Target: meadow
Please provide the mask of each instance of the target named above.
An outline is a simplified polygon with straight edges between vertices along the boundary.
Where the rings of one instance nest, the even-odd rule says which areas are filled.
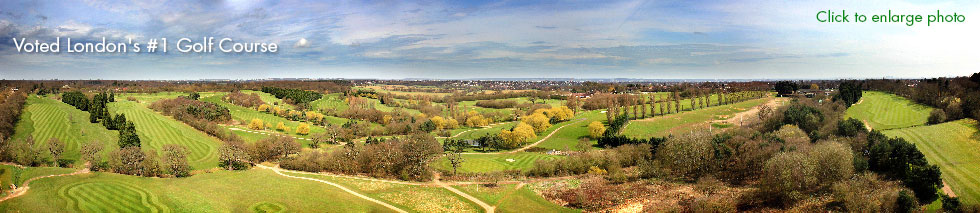
[[[892,94],[882,92],[866,91],[859,102],[848,108],[846,112],[847,117],[864,121],[874,129],[883,130],[909,127],[926,124],[930,112],[932,108],[912,102],[911,100]]]
[[[974,204],[980,204],[980,167],[976,166],[980,164],[980,135],[977,130],[977,121],[968,119],[934,125],[914,127],[882,131],[889,137],[901,137],[915,144],[931,163],[939,166],[945,183],[949,185],[962,202]]]

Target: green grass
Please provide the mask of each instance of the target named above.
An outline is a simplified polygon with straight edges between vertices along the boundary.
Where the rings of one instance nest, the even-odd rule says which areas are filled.
[[[534,152],[516,152],[518,153],[498,154],[463,154],[464,161],[456,172],[463,173],[474,173],[491,172],[513,170],[525,170],[530,169],[537,160],[555,159],[565,157]],[[451,163],[443,157],[434,162],[433,167],[447,171],[452,171]],[[513,158],[514,162],[506,161]]]
[[[289,178],[275,174],[272,170],[254,169],[246,171],[219,171],[212,173],[199,174],[188,178],[147,178],[99,172],[95,173],[42,179],[31,183],[31,192],[19,197],[0,203],[0,210],[6,211],[49,212],[240,212],[250,212],[256,210],[281,210],[303,212],[391,212],[387,208],[357,197],[328,185],[312,181]]]
[[[915,144],[931,163],[939,166],[942,172],[942,176],[945,181],[960,198],[962,202],[973,204],[980,204],[980,167],[976,166],[980,164],[980,136],[977,131],[977,121],[965,119],[935,125],[889,130],[882,132],[890,137],[901,137]]]
[[[532,191],[526,185],[516,189],[516,184],[504,184],[492,187],[476,184],[467,185],[453,186],[455,188],[480,199],[490,205],[497,207],[497,211],[502,212],[580,212],[576,210],[563,207],[546,200]]]
[[[464,198],[440,187],[434,186],[422,186],[372,181],[322,175],[317,175],[287,172],[288,175],[318,179],[336,183],[369,197],[383,201],[404,210],[419,212],[473,212],[482,211],[481,207]]]
[[[337,112],[341,112],[346,110],[350,107],[344,100],[341,93],[334,93],[330,94],[325,94],[322,98],[312,102],[311,103],[312,106],[317,109],[333,109]]]
[[[55,167],[27,167],[23,168],[7,165],[0,165],[0,185],[4,190],[9,189],[10,184],[14,184],[20,186],[26,181],[31,178],[50,175],[65,174],[71,173],[75,171],[74,169]]]
[[[147,105],[153,102],[164,99],[169,99],[176,98],[180,96],[187,96],[188,94],[181,92],[158,92],[156,93],[120,93],[116,94],[115,99],[116,101],[127,100],[131,97],[134,98],[141,103],[147,104]]]
[[[772,99],[766,98],[756,99],[726,105],[709,107],[692,111],[684,111],[684,112],[640,120],[631,121],[621,134],[631,137],[638,138],[660,137],[674,134],[682,134],[700,128],[708,129],[708,122],[716,119],[719,117],[727,117],[765,103]]]
[[[80,147],[84,144],[93,141],[99,141],[105,144],[107,149],[111,150],[117,147],[118,131],[107,130],[102,124],[89,122],[89,113],[77,109],[60,101],[49,98],[31,95],[27,100],[25,108],[16,127],[16,133],[12,139],[23,139],[30,135],[35,141],[35,146],[44,146],[50,138],[57,138],[66,144],[62,158],[76,160],[80,158]]]
[[[575,116],[572,120],[583,118],[587,119],[585,120],[571,125],[560,130],[551,137],[536,146],[547,149],[564,150],[569,150],[580,151],[576,146],[582,138],[587,138],[589,135],[588,126],[591,122],[596,121],[605,122],[606,120],[605,114],[601,113],[598,109],[591,111],[587,111],[581,112]],[[596,140],[590,140],[590,145],[596,145]]]
[[[287,104],[284,103],[283,100],[278,98],[271,94],[259,91],[245,90],[243,90],[239,91],[245,94],[255,94],[259,95],[260,99],[267,104],[271,106],[279,106],[288,109],[294,109],[294,106]],[[222,96],[224,95],[223,93]]]
[[[852,105],[846,112],[847,117],[854,118],[865,121],[874,129],[882,130],[908,127],[922,125],[926,123],[932,108],[918,104],[899,96],[882,92],[867,91],[863,93],[860,103]]]
[[[157,113],[142,105],[131,101],[118,101],[109,104],[110,111],[114,114],[122,113],[126,115],[128,121],[134,122],[138,134],[141,140],[141,144],[144,149],[152,149],[160,151],[163,145],[168,144],[178,144],[187,147],[190,152],[188,156],[188,161],[194,169],[204,169],[218,166],[218,156],[217,149],[221,142],[217,139],[207,135],[181,122]]]

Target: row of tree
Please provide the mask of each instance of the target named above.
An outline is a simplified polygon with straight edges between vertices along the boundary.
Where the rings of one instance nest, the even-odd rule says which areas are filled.
[[[20,117],[26,101],[27,95],[21,92],[15,92],[4,90],[0,92],[0,116],[0,139],[6,139],[13,135],[15,126]]]

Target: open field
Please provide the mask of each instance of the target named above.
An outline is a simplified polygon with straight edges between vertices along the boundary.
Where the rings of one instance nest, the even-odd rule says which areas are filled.
[[[47,178],[32,182],[30,192],[22,196],[0,203],[0,209],[37,212],[234,212],[256,212],[261,209],[294,212],[389,212],[387,208],[351,195],[331,186],[310,181],[285,178],[276,174],[270,170],[254,169],[240,172],[224,171],[201,174],[186,178],[146,178],[107,173],[93,173],[62,177]]]
[[[472,212],[483,211],[480,207],[473,203],[447,190],[437,186],[429,186],[411,185],[373,181],[330,176],[285,172],[290,175],[318,179],[339,184],[375,199],[379,199],[402,209],[415,212]]]
[[[495,187],[490,187],[478,184],[465,185],[453,186],[453,187],[466,193],[474,196],[487,203],[496,207],[498,212],[579,212],[576,210],[566,208],[550,202],[535,193],[526,186],[515,184],[502,184]]]
[[[890,137],[901,137],[915,144],[931,163],[939,166],[942,172],[943,179],[963,202],[974,204],[980,204],[980,167],[976,166],[980,164],[980,136],[977,131],[977,121],[968,119],[933,125],[889,130],[882,132]]]
[[[179,144],[187,147],[190,152],[188,156],[188,160],[194,169],[204,169],[217,166],[218,157],[217,148],[221,142],[217,139],[207,135],[181,122],[155,112],[143,105],[134,102],[116,100],[118,101],[109,104],[110,112],[114,114],[124,113],[129,121],[134,123],[144,149],[149,149],[160,150],[164,144]]]
[[[917,104],[905,98],[892,94],[881,92],[865,91],[861,100],[849,108],[846,113],[847,117],[855,118],[866,122],[874,129],[882,130],[909,127],[926,124],[930,112],[932,108],[923,105]]]
[[[491,172],[513,170],[525,170],[531,168],[536,160],[540,160],[561,158],[565,156],[549,155],[544,153],[532,152],[516,152],[518,153],[494,154],[466,154],[462,155],[465,160],[457,171],[461,173],[472,173]],[[440,158],[431,164],[436,168],[447,171],[453,171],[449,161],[444,158]]]
[[[118,138],[118,131],[108,130],[99,123],[89,123],[89,113],[77,109],[60,101],[45,97],[30,96],[16,128],[16,133],[12,139],[23,139],[30,135],[35,141],[35,146],[44,146],[50,138],[57,138],[66,144],[62,158],[67,159],[78,160],[80,147],[84,144],[93,141],[99,141],[105,144],[107,150],[115,149]]]
[[[11,184],[21,186],[26,181],[34,177],[61,174],[67,174],[75,171],[74,169],[55,167],[26,167],[22,168],[14,166],[0,164],[0,184],[4,189],[5,192]]]
[[[731,116],[739,112],[747,111],[751,108],[769,102],[772,98],[761,98],[726,105],[709,107],[692,111],[686,111],[676,114],[672,114],[639,120],[631,121],[621,134],[636,138],[660,137],[675,134],[685,133],[699,128],[708,129],[709,122],[719,118]]]

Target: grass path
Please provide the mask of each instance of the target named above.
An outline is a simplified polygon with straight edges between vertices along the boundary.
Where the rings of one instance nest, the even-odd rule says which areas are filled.
[[[346,192],[356,196],[363,199],[373,202],[386,207],[397,212],[406,213],[408,212],[389,204],[381,201],[356,192],[341,185],[323,180],[311,178],[294,176],[284,174],[280,171],[281,169],[274,167],[270,167],[258,164],[256,166],[263,169],[270,169],[279,175],[291,178],[293,178],[314,181],[324,183],[338,188]]]

